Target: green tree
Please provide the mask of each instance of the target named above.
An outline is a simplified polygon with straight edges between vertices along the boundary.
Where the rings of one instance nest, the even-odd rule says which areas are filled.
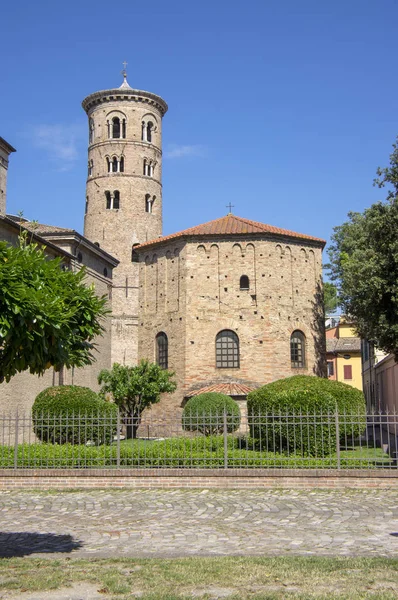
[[[337,294],[337,286],[330,282],[325,282],[323,286],[324,298],[325,313],[327,314],[334,313],[338,306],[339,302]]]
[[[127,438],[136,438],[137,430],[140,423],[143,410],[153,404],[159,402],[161,393],[173,393],[177,387],[173,379],[174,373],[163,369],[159,366],[146,360],[141,360],[137,367],[125,366],[115,363],[111,370],[103,370],[99,373],[98,382],[103,385],[99,393],[104,396],[111,394],[115,402],[125,415]]]
[[[377,169],[378,177],[374,184],[380,187],[389,186],[387,201],[374,204],[362,213],[349,212],[348,221],[335,228],[329,253],[331,278],[338,284],[340,304],[345,312],[353,319],[358,334],[388,353],[393,353],[398,361],[398,144],[396,143],[390,158],[390,167]]]
[[[28,370],[33,374],[42,375],[47,368],[53,366],[57,371],[64,365],[68,367],[79,367],[90,364],[95,360],[92,352],[95,346],[93,339],[104,331],[101,321],[107,311],[105,297],[100,298],[96,295],[93,287],[84,284],[85,273],[83,269],[75,273],[71,271],[62,269],[62,262],[60,258],[51,259],[45,254],[45,250],[34,243],[27,243],[27,232],[21,233],[19,246],[11,246],[5,242],[0,242],[0,382],[10,380],[16,373]]]

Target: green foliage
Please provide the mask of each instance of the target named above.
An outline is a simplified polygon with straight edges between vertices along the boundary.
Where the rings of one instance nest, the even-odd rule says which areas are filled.
[[[20,244],[17,248],[0,241],[0,381],[8,380],[18,372],[28,370],[33,374],[41,374],[52,365],[58,370],[64,365],[68,368],[73,366],[78,367],[90,364],[94,359],[92,351],[95,346],[92,342],[96,336],[102,333],[101,319],[107,312],[105,308],[106,299],[97,297],[93,287],[84,284],[85,273],[83,269],[77,272],[61,269],[61,258],[50,259],[36,243],[28,244],[25,231],[20,238]]]
[[[324,300],[325,313],[330,314],[335,312],[338,306],[339,302],[337,294],[337,287],[333,284],[329,282],[325,282],[323,286]]]
[[[117,407],[113,404],[100,399],[98,395],[87,387],[69,386],[50,387],[42,391],[36,398],[32,408],[33,426],[34,432],[39,439],[45,442],[50,442],[54,444],[63,444],[67,443],[82,444],[89,442],[97,444],[109,444],[113,439],[117,430]]]
[[[334,413],[338,410],[340,427],[340,435],[352,438],[362,435],[366,424],[366,405],[363,393],[359,390],[343,383],[318,377],[303,375],[299,375],[288,378],[282,379],[266,385],[248,394],[248,412],[250,417],[258,415],[266,415],[276,410],[280,405],[283,411],[293,413],[309,413],[324,414],[329,412]],[[307,396],[302,394],[290,395],[291,392],[307,392],[311,394]],[[350,424],[348,427],[345,415],[349,415]]]
[[[396,143],[390,158],[390,167],[377,170],[379,177],[374,183],[380,187],[390,186],[387,198],[388,202],[374,204],[362,213],[349,212],[348,221],[335,228],[328,252],[330,260],[330,276],[338,284],[340,303],[344,311],[354,322],[359,336],[366,339],[387,353],[393,353],[398,361],[398,182],[398,147]]]
[[[322,457],[334,453],[336,449],[336,431],[334,414],[336,405],[333,396],[326,391],[310,389],[293,389],[282,391],[267,389],[268,385],[251,393],[250,408],[250,428],[252,437],[261,440],[263,445],[269,450],[280,452],[286,451],[294,452],[299,448],[304,456],[313,456]],[[254,398],[251,396],[259,392]]]
[[[224,412],[226,413],[227,431],[231,433],[237,430],[240,424],[240,410],[238,405],[230,396],[219,393],[209,392],[192,397],[185,405],[182,417],[182,425],[184,430],[191,431],[198,431],[207,436],[224,433]]]
[[[146,360],[142,360],[136,367],[125,366],[115,363],[111,370],[102,370],[98,377],[98,381],[102,386],[100,393],[104,398],[110,394],[120,409],[130,417],[127,429],[127,437],[136,437],[137,431],[143,410],[153,404],[159,402],[161,393],[171,393],[175,391],[177,385],[173,379],[174,373],[163,369],[159,366]]]

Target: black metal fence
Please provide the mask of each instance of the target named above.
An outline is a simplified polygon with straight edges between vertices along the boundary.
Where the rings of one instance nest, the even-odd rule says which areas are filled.
[[[277,412],[270,414],[241,415],[240,419],[227,413],[207,416],[191,415],[185,418],[178,414],[161,417],[153,415],[148,411],[142,415],[126,415],[116,411],[112,415],[66,413],[61,416],[46,414],[35,415],[10,414],[0,416],[0,467],[9,469],[86,468],[265,468],[364,469],[396,469],[398,453],[398,415],[382,413],[363,414],[319,413],[310,414]]]

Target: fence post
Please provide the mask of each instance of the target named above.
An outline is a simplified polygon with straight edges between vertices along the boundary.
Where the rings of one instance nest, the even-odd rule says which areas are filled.
[[[18,469],[18,448],[19,428],[19,418],[18,409],[16,413],[15,424],[15,431],[14,452],[14,469]]]
[[[227,413],[225,409],[224,408],[223,417],[223,426],[224,446],[224,469],[228,469],[228,447],[227,432],[228,434],[227,427]]]
[[[336,437],[336,444],[337,464],[337,469],[341,469],[340,454],[340,443],[339,422],[339,418],[338,411],[336,408],[335,417]]]
[[[121,426],[120,419],[120,411],[118,406],[117,413],[117,468],[120,468],[120,430]]]

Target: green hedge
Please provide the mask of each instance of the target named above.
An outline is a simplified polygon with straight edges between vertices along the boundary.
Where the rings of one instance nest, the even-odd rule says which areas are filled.
[[[232,433],[238,429],[240,424],[240,410],[238,404],[229,396],[221,393],[209,392],[192,397],[185,406],[182,417],[182,426],[185,431],[198,431],[207,436],[214,434],[222,434],[224,429],[224,412],[226,412],[227,428],[228,433]]]
[[[340,437],[347,440],[356,438],[364,432],[366,425],[366,405],[364,395],[361,391],[346,384],[339,382],[313,376],[301,375],[281,379],[266,385],[252,392],[248,396],[248,411],[249,415],[263,413],[266,409],[267,403],[267,399],[270,395],[274,398],[276,393],[280,393],[295,390],[307,390],[316,393],[324,392],[333,397],[335,404],[333,412],[337,410],[339,414],[340,432]],[[298,410],[297,404],[291,410]]]
[[[113,404],[100,399],[98,395],[88,388],[84,387],[66,385],[50,387],[42,391],[36,398],[32,408],[33,428],[36,435],[42,441],[57,444],[109,444],[113,439],[117,430],[117,407]]]
[[[256,439],[260,440],[261,446],[275,452],[297,452],[305,456],[317,456],[321,457],[329,455],[336,451],[336,430],[334,414],[335,410],[335,401],[331,395],[323,391],[303,390],[293,390],[280,392],[273,390],[267,390],[262,394],[257,394],[257,401],[251,398],[251,408],[252,412],[249,420],[251,436]]]

